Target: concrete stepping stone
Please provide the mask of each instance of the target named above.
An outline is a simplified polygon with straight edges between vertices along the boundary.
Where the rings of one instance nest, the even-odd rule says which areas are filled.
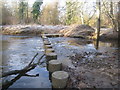
[[[52,73],[52,84],[53,88],[65,88],[66,87],[69,76],[69,74],[67,72],[63,71],[56,71]]]
[[[50,53],[55,52],[54,49],[50,48],[49,48],[45,50],[45,53]]]
[[[49,61],[48,66],[48,70],[51,74],[52,73],[56,71],[60,71],[62,68],[62,63],[58,60],[51,60],[52,61]]]
[[[51,53],[46,53],[46,58],[49,63],[50,60],[57,59],[57,54],[53,52]]]

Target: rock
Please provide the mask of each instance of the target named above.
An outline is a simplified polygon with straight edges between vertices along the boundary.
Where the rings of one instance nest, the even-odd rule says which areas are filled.
[[[114,86],[118,84],[117,82],[111,82],[111,85]]]
[[[80,88],[87,88],[87,84],[86,84],[82,82],[80,82],[78,86]]]

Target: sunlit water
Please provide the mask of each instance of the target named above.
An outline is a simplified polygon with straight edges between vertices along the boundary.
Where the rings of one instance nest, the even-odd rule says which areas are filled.
[[[21,69],[27,65],[32,59],[34,55],[38,52],[39,54],[36,60],[44,53],[43,42],[41,38],[39,37],[18,36],[16,36],[2,35],[2,50],[0,50],[0,54],[2,54],[2,60],[1,58],[2,64],[2,65],[0,68],[3,68],[3,72],[14,70],[18,70]],[[80,53],[84,51],[89,52],[98,52],[96,51],[104,52],[108,51],[109,52],[113,52],[117,50],[118,49],[116,43],[115,44],[113,43],[108,42],[107,43],[101,42],[98,44],[100,45],[97,51],[94,42],[89,42],[80,41],[83,39],[60,37],[57,38],[49,38],[52,44],[54,49],[58,56],[58,59],[62,59],[64,60],[68,58],[68,56],[74,56],[75,52]],[[24,76],[22,77],[18,80],[12,85],[11,84],[10,88],[51,88],[51,84],[49,80],[49,74],[45,67],[41,66],[42,67],[38,66],[37,67],[29,72],[27,73],[31,75],[39,74],[39,76],[37,77],[30,77]],[[4,78],[4,80],[10,80],[15,76],[9,76],[11,77]],[[71,65],[72,68],[73,66],[68,62],[66,63],[69,65]]]

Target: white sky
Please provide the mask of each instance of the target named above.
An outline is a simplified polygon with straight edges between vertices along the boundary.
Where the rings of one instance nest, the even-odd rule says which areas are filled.
[[[65,1],[68,1],[66,0],[43,0],[44,4],[49,3],[57,2],[58,1],[59,2],[61,6],[65,5]],[[81,2],[87,1],[85,2],[96,2],[98,0],[77,0]],[[28,1],[29,5],[31,5],[37,0],[25,0]],[[10,3],[16,1],[20,1],[18,0],[5,0]],[[120,1],[120,0],[113,0],[111,1],[116,2]],[[108,2],[112,0],[106,0],[104,1],[108,1]],[[71,1],[75,1],[73,0],[68,0]],[[37,1],[42,1],[40,0],[39,0]]]
[[[93,5],[95,4],[96,1],[98,0],[77,0],[81,2],[83,2],[85,1],[88,2],[85,7],[83,7],[85,9],[85,12],[87,12],[87,13],[91,13],[92,16],[92,13],[95,13],[91,11],[94,11]],[[43,0],[43,3],[42,6],[46,5],[47,4],[49,3],[50,4],[50,3],[59,2],[59,4],[60,6],[59,7],[62,7],[65,6],[65,2],[68,1],[68,0]],[[25,0],[28,1],[30,8],[36,0]],[[11,3],[15,1],[19,1],[19,0],[6,0],[8,2],[9,5],[12,5]],[[116,1],[120,1],[120,0],[113,0],[115,3]],[[105,0],[105,1],[108,1],[108,2],[112,0]],[[75,0],[69,0],[69,1],[75,1]],[[41,0],[37,0],[37,1],[41,1]],[[93,4],[94,1],[94,4]],[[91,12],[92,12],[92,13]]]
[[[51,3],[55,2],[59,2],[60,6],[64,6],[65,5],[65,1],[68,1],[66,0],[43,0],[43,6],[48,3],[50,4]],[[28,1],[28,2],[31,7],[36,0],[25,0]],[[84,2],[84,1],[91,2],[95,2],[97,0],[79,0],[77,1]],[[13,5],[11,3],[15,1],[20,1],[18,0],[7,0],[8,4]],[[68,0],[71,1],[75,1],[73,0]],[[37,0],[40,1],[42,0]]]

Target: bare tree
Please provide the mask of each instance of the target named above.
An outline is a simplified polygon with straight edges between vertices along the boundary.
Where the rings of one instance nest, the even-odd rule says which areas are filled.
[[[97,0],[98,9],[98,13],[97,26],[97,39],[99,39],[100,29],[101,23],[101,19],[100,21],[101,17],[101,4],[100,0]]]
[[[97,22],[97,40],[96,47],[97,45],[96,49],[98,49],[99,43],[99,38],[100,32],[101,22],[100,18],[101,20],[101,4],[100,0],[97,0],[97,4],[98,8],[97,7],[98,11],[98,15],[97,19],[98,17]]]
[[[105,14],[108,16],[111,21],[113,29],[114,29],[113,32],[116,32],[117,30],[117,21],[118,21],[116,17],[116,13],[114,9],[116,6],[114,2],[113,4],[113,0],[109,1],[111,2],[107,2],[103,1],[104,11],[105,9]],[[108,7],[108,5],[109,5],[109,6]],[[115,13],[114,14],[114,12],[115,12]]]
[[[55,25],[59,24],[59,15],[58,6],[58,2],[53,2],[55,3],[45,5],[42,10],[41,13],[41,18],[40,16],[41,20],[41,24],[48,24]]]
[[[120,35],[120,0],[118,3],[118,27],[119,37]]]

